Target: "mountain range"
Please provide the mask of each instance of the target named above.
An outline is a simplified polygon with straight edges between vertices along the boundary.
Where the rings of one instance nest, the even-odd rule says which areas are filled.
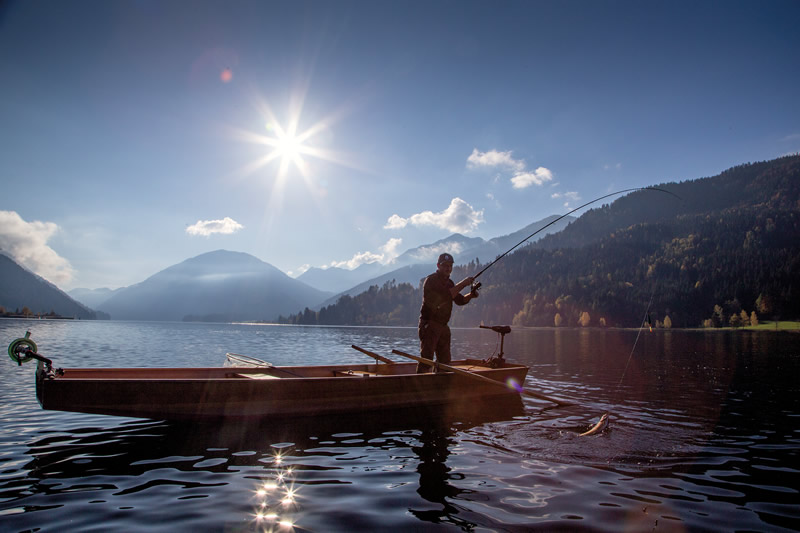
[[[567,215],[557,222],[559,215],[553,215],[532,223],[510,234],[486,240],[478,237],[469,237],[456,233],[430,244],[422,245],[405,251],[386,266],[379,263],[364,264],[353,270],[338,268],[311,268],[296,279],[321,290],[337,293],[337,297],[344,294],[353,295],[362,292],[372,285],[381,285],[385,282],[393,279],[398,283],[411,283],[415,285],[435,267],[436,260],[442,252],[452,253],[457,264],[465,263],[476,259],[487,263],[517,244],[524,239],[548,225],[552,224],[534,238],[530,239],[526,244],[532,243],[548,235],[561,231],[576,219]]]
[[[0,305],[12,311],[26,306],[36,313],[54,312],[60,315],[81,318],[111,318],[121,320],[178,320],[217,321],[271,320],[307,307],[316,308],[334,302],[344,294],[356,295],[374,285],[382,285],[388,281],[416,284],[435,267],[436,257],[445,250],[454,254],[458,262],[480,258],[484,260],[493,258],[557,217],[550,217],[529,225],[512,234],[487,240],[455,234],[436,242],[407,250],[388,266],[378,263],[364,264],[353,270],[338,268],[312,268],[295,280],[268,263],[244,253],[221,250],[200,255],[168,268],[135,285],[114,290],[106,288],[94,289],[77,288],[65,293],[49,282],[29,271],[6,255],[0,255]],[[574,217],[565,217],[557,224],[553,224],[540,236],[560,230],[572,221]]]
[[[344,294],[357,294],[376,284],[380,285],[390,280],[415,284],[432,270],[439,252],[452,249],[457,258],[493,257],[504,243],[520,240],[554,220],[550,217],[527,226],[513,234],[488,240],[455,234],[431,244],[407,250],[390,265],[366,264],[352,271],[338,268],[312,269],[296,279],[291,278],[273,266],[247,254],[220,250],[195,257],[161,271],[141,283],[113,291],[109,289],[75,289],[69,292],[75,298],[119,320],[170,320],[219,321],[272,320],[306,307],[318,308],[336,300]],[[547,228],[548,233],[565,227],[574,217],[567,217]]]

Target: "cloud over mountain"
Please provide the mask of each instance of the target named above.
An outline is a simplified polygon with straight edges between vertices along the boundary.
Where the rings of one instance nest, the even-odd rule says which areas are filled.
[[[553,175],[551,170],[540,166],[533,170],[527,170],[527,164],[524,159],[514,159],[511,151],[502,152],[495,150],[490,150],[486,152],[480,152],[476,147],[467,159],[467,168],[473,169],[484,168],[506,170],[510,170],[512,173],[510,180],[514,189],[523,189],[533,185],[541,186],[546,182],[552,181]]]
[[[191,235],[209,236],[213,234],[232,234],[244,228],[244,226],[229,217],[225,217],[224,219],[218,220],[199,220],[193,225],[187,227],[186,232]]]
[[[394,213],[387,221],[384,229],[400,229],[405,227],[409,224],[416,226],[432,226],[454,232],[465,233],[474,230],[484,221],[483,210],[475,210],[470,204],[457,197],[452,199],[448,207],[440,212],[424,211],[420,213],[414,214],[406,219]]]
[[[25,221],[17,212],[0,210],[0,248],[21,264],[25,265],[29,270],[54,283],[61,284],[70,282],[75,272],[70,263],[46,244],[60,229],[56,223],[36,221],[30,222]]]
[[[393,261],[399,254],[398,248],[402,242],[402,238],[392,238],[379,248],[381,253],[365,252],[359,252],[353,255],[351,259],[344,261],[332,261],[326,268],[334,267],[339,268],[345,268],[351,270],[356,268],[363,264],[378,263],[383,264],[387,264]]]

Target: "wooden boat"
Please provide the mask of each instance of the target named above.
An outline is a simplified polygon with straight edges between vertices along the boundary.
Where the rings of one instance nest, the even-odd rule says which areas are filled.
[[[9,355],[18,364],[31,359],[38,360],[36,375],[36,396],[43,409],[155,419],[252,418],[278,418],[331,415],[391,409],[402,409],[473,401],[478,398],[517,395],[528,370],[525,366],[506,362],[501,356],[487,361],[467,359],[440,366],[437,372],[416,374],[417,362],[396,362],[357,346],[352,347],[376,359],[376,364],[309,366],[278,366],[234,354],[227,354],[234,365],[214,368],[54,368],[51,360],[39,354],[29,332],[9,345]],[[403,352],[393,352],[429,364],[434,363]],[[257,366],[239,366],[255,362]]]
[[[496,384],[474,380],[453,372],[415,374],[416,363],[370,364],[314,366],[189,368],[70,368],[54,370],[40,360],[36,374],[36,392],[39,403],[44,409],[156,419],[176,419],[316,416],[444,404],[489,396],[516,394],[514,388],[503,385],[510,379],[523,383],[528,367],[506,363],[502,367],[490,368],[477,359],[451,362],[453,367],[494,380]]]

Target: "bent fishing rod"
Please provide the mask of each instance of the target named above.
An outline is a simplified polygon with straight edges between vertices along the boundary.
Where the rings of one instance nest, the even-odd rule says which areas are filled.
[[[676,197],[680,200],[683,200],[678,195],[667,190],[654,187],[641,187],[637,188],[631,188],[618,191],[607,194],[590,201],[562,215],[534,232],[509,249],[486,266],[473,277],[473,281],[477,278],[492,266],[518,247],[548,227],[556,223],[569,215],[603,199],[628,192],[643,190],[649,190],[666,193]],[[473,284],[473,290],[477,290],[481,284]]]

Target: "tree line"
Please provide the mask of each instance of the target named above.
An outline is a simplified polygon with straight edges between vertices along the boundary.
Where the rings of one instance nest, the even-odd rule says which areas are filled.
[[[9,318],[63,318],[52,310],[48,313],[42,312],[34,312],[28,307],[24,305],[21,309],[16,307],[14,311],[8,310],[3,306],[0,306],[0,317]]]

